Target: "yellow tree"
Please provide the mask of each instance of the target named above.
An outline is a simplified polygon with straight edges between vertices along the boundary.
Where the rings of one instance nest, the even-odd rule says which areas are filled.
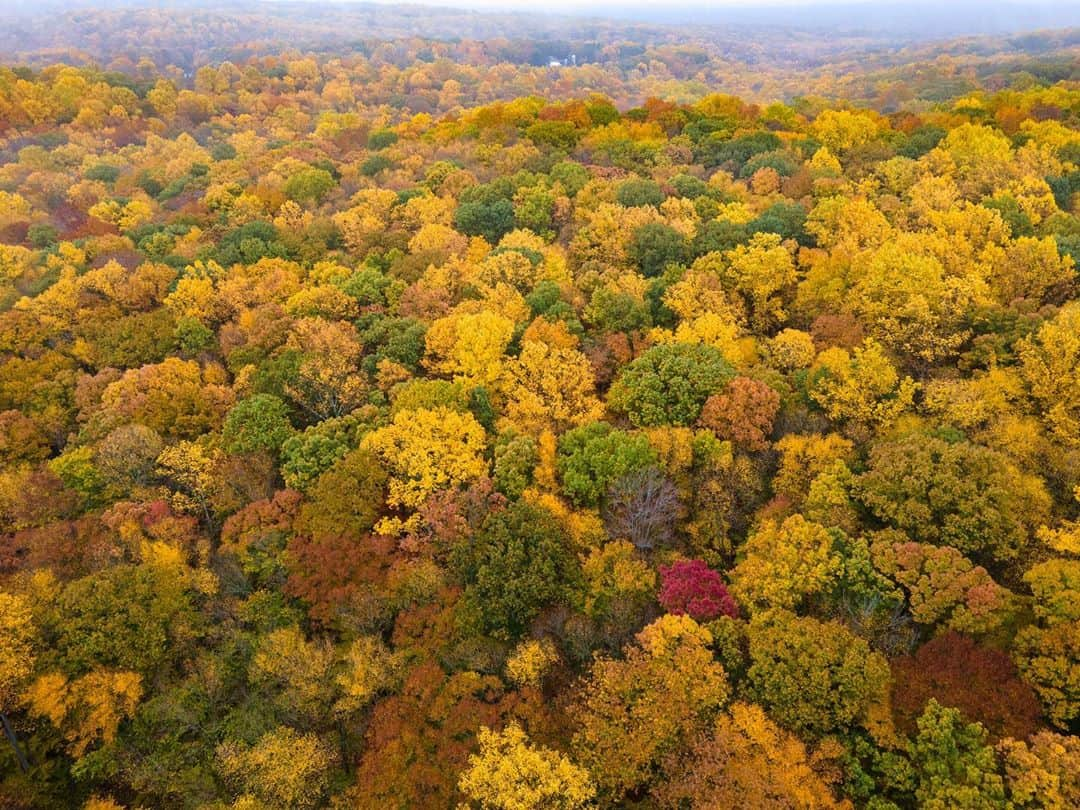
[[[855,281],[851,294],[850,304],[869,334],[893,350],[926,363],[933,363],[956,352],[969,334],[962,326],[963,318],[974,305],[989,302],[985,285],[978,279],[947,276],[942,263],[925,249],[918,240],[901,238],[890,242],[874,251],[862,254],[853,262],[852,269]]]
[[[98,741],[108,743],[115,738],[121,722],[133,715],[143,693],[142,678],[138,673],[125,671],[95,670],[72,681],[58,672],[48,673],[37,678],[27,690],[25,698],[30,714],[50,720],[61,732],[67,741],[70,753],[77,758],[81,757],[91,745]]]
[[[1056,438],[1072,447],[1080,446],[1080,303],[1071,303],[1061,309],[1055,317],[1041,326],[1035,335],[1022,341],[1019,346],[1022,374],[1030,388],[1032,396],[1041,407],[1044,421]]]
[[[1003,764],[1005,782],[1009,797],[1015,807],[1034,810],[1065,810],[1080,806],[1080,737],[1055,734],[1050,731],[1039,731],[1026,742],[1009,738],[1000,742],[996,749]]]
[[[320,419],[342,416],[362,403],[366,392],[366,382],[358,370],[362,349],[353,326],[345,321],[327,321],[321,318],[302,318],[293,325],[285,345],[287,351],[295,352],[300,359],[296,375],[286,386],[286,392],[293,401]]]
[[[249,666],[248,677],[252,684],[273,688],[276,701],[286,713],[312,719],[320,718],[330,700],[333,687],[330,671],[335,659],[333,648],[326,642],[308,641],[298,626],[279,628],[260,639]]]
[[[571,347],[560,346],[534,340],[525,340],[519,355],[508,364],[509,378],[507,389],[507,420],[515,427],[527,433],[537,434],[548,428],[557,433],[600,419],[604,408],[595,394],[595,381],[591,364],[581,352]]]
[[[361,636],[353,641],[344,655],[342,670],[335,679],[340,695],[334,706],[335,712],[341,715],[351,714],[364,708],[374,701],[377,696],[395,686],[403,675],[404,665],[403,656],[399,653],[391,651],[379,636]]]
[[[592,806],[596,791],[588,773],[561,753],[530,744],[527,736],[517,723],[511,723],[501,733],[483,727],[478,733],[479,753],[470,757],[468,767],[460,777],[459,788],[479,810],[575,810]]]
[[[440,489],[465,483],[487,473],[488,466],[483,454],[485,443],[485,431],[472,415],[441,407],[398,412],[392,423],[367,435],[361,445],[373,451],[390,473],[387,503],[392,506],[415,508],[421,504],[427,496]]]
[[[101,394],[100,409],[91,415],[92,422],[99,422],[106,431],[126,423],[137,423],[153,429],[163,437],[184,439],[197,437],[219,426],[233,401],[232,391],[225,384],[224,370],[212,364],[202,368],[197,362],[170,357],[160,363],[129,370],[119,379],[109,384]]]
[[[743,296],[747,305],[750,323],[756,331],[766,332],[783,323],[787,317],[783,294],[794,287],[796,276],[795,266],[790,253],[781,243],[781,236],[770,233],[756,233],[748,244],[738,246],[724,255],[729,266],[726,274],[733,280],[736,288]]]
[[[870,112],[827,109],[820,113],[811,126],[811,132],[827,149],[837,154],[842,154],[868,143],[879,135],[879,126]]]
[[[910,377],[901,377],[879,342],[869,338],[852,352],[836,347],[826,350],[820,354],[811,370],[810,397],[822,407],[831,419],[848,423],[857,430],[884,426],[895,420],[913,401],[916,385]]]
[[[6,651],[0,659],[0,712],[9,712],[14,708],[23,683],[32,674],[34,662],[33,643],[35,633],[31,616],[31,609],[25,598],[19,595],[0,592],[0,647]]]
[[[744,549],[744,558],[732,572],[732,592],[742,604],[754,607],[776,607],[794,609],[809,596],[829,590],[843,574],[844,560],[835,548],[836,540],[833,532],[798,515],[793,515],[778,526],[774,521],[765,521],[749,538]]]
[[[494,385],[502,377],[505,352],[513,336],[514,322],[498,313],[485,310],[477,313],[458,313],[436,320],[427,331],[425,339],[426,349],[425,365],[435,373],[446,375],[470,385]]]
[[[254,745],[249,747],[230,741],[222,744],[217,750],[218,768],[225,777],[240,786],[243,794],[249,794],[259,801],[252,805],[283,810],[302,810],[317,805],[328,787],[329,772],[335,761],[332,750],[311,733],[302,734],[289,727],[282,726],[263,735]]]

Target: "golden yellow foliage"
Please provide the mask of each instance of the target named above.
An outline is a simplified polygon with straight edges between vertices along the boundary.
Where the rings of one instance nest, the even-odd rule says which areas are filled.
[[[549,670],[558,660],[558,653],[553,643],[548,639],[527,639],[516,646],[506,661],[506,676],[514,683],[520,686],[540,687],[544,677]]]
[[[63,733],[72,756],[79,758],[96,742],[110,743],[115,737],[122,721],[132,716],[143,694],[142,678],[137,672],[96,670],[71,681],[59,673],[47,673],[37,678],[26,691],[25,700],[30,714],[48,719]]]
[[[399,412],[391,424],[367,435],[361,445],[376,453],[391,475],[386,503],[393,506],[418,507],[428,495],[440,489],[464,483],[486,474],[489,466],[483,456],[485,441],[484,430],[471,414],[464,414],[441,406],[435,409],[423,409]]]
[[[543,807],[552,810],[576,810],[591,806],[596,792],[587,771],[575,765],[568,757],[555,751],[530,745],[526,733],[515,723],[511,723],[500,733],[485,727],[480,729],[478,736],[480,751],[469,758],[468,768],[460,776],[459,789],[482,810],[536,810]]]
[[[599,419],[604,409],[596,395],[593,370],[587,358],[574,348],[555,346],[534,340],[525,340],[519,356],[508,363],[507,400],[506,418],[513,426],[526,433],[537,434],[548,429],[558,433]]]

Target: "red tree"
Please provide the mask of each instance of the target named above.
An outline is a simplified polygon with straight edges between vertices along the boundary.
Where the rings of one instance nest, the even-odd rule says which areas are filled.
[[[724,615],[734,618],[738,616],[738,607],[721,580],[720,575],[700,560],[683,560],[659,569],[662,579],[659,601],[668,612],[678,615],[685,614],[698,621],[708,621]]]

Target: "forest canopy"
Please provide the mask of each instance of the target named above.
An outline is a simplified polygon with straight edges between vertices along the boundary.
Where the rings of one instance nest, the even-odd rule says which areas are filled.
[[[952,57],[895,51],[842,72],[828,54],[802,76],[774,62],[760,73],[688,41],[619,42],[601,26],[594,55],[507,59],[513,41],[382,37],[356,49],[261,44],[193,64],[159,49],[128,58],[127,33],[100,11],[86,14],[111,37],[94,59],[10,57],[0,68],[0,711],[10,731],[0,749],[0,805],[15,808],[482,808],[1071,808],[1080,805],[1080,103],[1069,32],[1048,32],[1026,43],[977,40]]]

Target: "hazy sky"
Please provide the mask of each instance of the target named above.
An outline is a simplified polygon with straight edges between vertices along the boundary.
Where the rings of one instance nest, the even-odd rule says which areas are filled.
[[[590,9],[605,9],[650,6],[657,4],[641,0],[368,0],[374,2],[393,4],[403,3],[481,8],[500,10],[516,10],[538,12],[572,9],[585,12]],[[790,6],[837,5],[838,0],[675,0],[661,5],[676,6],[683,8],[701,8],[705,9],[721,7],[742,8]],[[876,0],[839,0],[841,4],[856,3],[867,4]],[[350,0],[336,0],[344,3]]]

